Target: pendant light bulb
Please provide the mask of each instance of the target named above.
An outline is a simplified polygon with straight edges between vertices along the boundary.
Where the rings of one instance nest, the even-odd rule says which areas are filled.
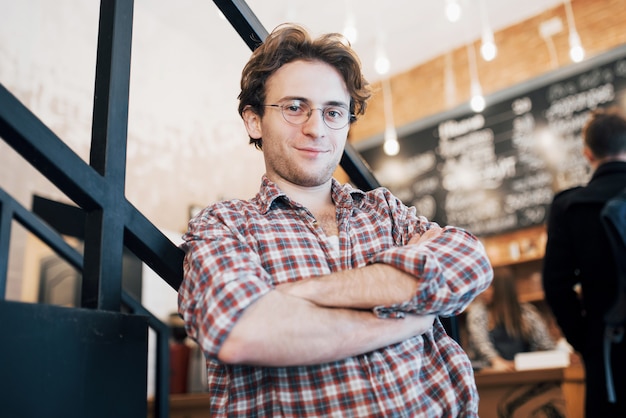
[[[349,41],[352,46],[356,43],[358,36],[358,32],[356,28],[354,16],[350,15],[346,18],[346,22],[342,33]]]
[[[483,34],[481,48],[480,47],[481,55],[484,60],[488,62],[493,60],[497,54],[497,47],[494,40],[493,33],[488,30]]]
[[[379,75],[383,75],[387,74],[390,68],[390,62],[388,58],[382,53],[380,53],[376,59],[375,63],[375,67],[376,71]]]
[[[484,60],[489,62],[493,60],[497,54],[497,48],[494,42],[487,42],[482,44],[481,49],[481,54]]]
[[[570,50],[569,54],[573,62],[581,62],[584,58],[585,52],[581,44],[580,38],[577,32],[573,31],[569,35]]]
[[[457,0],[446,0],[445,14],[447,18],[450,22],[457,22],[460,18],[462,13],[462,9]]]
[[[385,133],[384,144],[383,149],[386,155],[393,156],[398,154],[400,149],[398,140],[397,139],[397,133],[393,125],[386,127]]]
[[[485,108],[486,105],[484,97],[479,94],[472,97],[470,101],[470,105],[471,109],[475,112],[478,113],[482,112]]]
[[[482,94],[482,89],[479,83],[473,82],[471,86],[471,92],[470,107],[473,111],[477,113],[481,112],[485,109],[486,103],[483,95]]]

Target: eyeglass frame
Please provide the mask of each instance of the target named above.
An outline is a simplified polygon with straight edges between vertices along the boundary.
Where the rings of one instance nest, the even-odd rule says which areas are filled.
[[[259,106],[264,107],[269,107],[277,109],[280,109],[282,115],[284,120],[288,123],[294,126],[298,126],[303,125],[309,121],[314,110],[320,110],[322,113],[322,119],[324,123],[329,129],[338,130],[343,129],[351,123],[356,121],[356,115],[350,112],[350,110],[341,105],[331,105],[323,107],[313,108],[306,100],[294,99],[286,103],[282,104],[279,103],[275,104],[263,104]],[[291,103],[296,102],[296,101],[310,108],[309,109],[306,119],[300,123],[296,123],[287,119],[287,117],[284,112],[286,107],[291,105],[287,103]],[[326,110],[333,107],[338,108],[344,109],[348,111],[348,115],[347,119],[346,124],[340,127],[336,127],[329,126],[327,121],[325,115]]]

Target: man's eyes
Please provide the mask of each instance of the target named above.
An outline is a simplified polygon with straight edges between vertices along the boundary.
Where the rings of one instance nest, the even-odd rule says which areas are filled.
[[[345,110],[341,108],[333,107],[329,108],[326,108],[324,112],[328,117],[330,117],[334,119],[342,118],[345,112]]]
[[[305,113],[309,110],[306,106],[306,105],[295,103],[291,103],[293,104],[288,104],[284,106],[284,109],[292,113]]]

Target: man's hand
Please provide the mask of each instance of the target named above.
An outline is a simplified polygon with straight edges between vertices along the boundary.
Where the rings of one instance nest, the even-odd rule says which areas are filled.
[[[320,306],[339,308],[358,309],[371,309],[376,306],[385,306],[405,302],[414,296],[418,285],[417,280],[412,276],[393,267],[383,264],[373,264],[358,269],[341,271],[332,274],[279,285],[276,290],[307,300]],[[432,224],[431,228],[422,234],[413,236],[406,245],[418,245],[432,240],[440,236],[444,230],[437,225]]]
[[[409,241],[407,245],[414,245],[426,242],[438,237],[442,234],[443,230],[439,225],[432,224],[431,228],[422,234],[420,235],[414,235]]]

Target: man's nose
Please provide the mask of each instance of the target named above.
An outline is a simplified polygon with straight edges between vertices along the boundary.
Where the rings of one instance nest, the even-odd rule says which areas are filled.
[[[324,119],[324,113],[323,115],[324,110],[320,108],[312,108],[308,119],[305,124],[305,129],[325,130],[326,127]]]

